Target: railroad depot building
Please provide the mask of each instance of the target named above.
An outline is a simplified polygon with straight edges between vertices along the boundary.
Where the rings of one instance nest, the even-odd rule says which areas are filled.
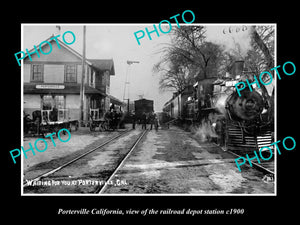
[[[77,52],[58,39],[60,49],[53,38],[51,41],[52,36],[47,39],[52,45],[52,50],[50,54],[45,55],[41,54],[39,58],[36,53],[31,55],[31,61],[27,55],[23,62],[23,107],[24,113],[31,115],[35,110],[53,110],[53,108],[64,110],[67,114],[67,119],[80,120],[80,91],[82,75],[82,55]],[[99,109],[100,118],[109,109],[110,97],[114,103],[118,102],[115,97],[110,96],[110,76],[115,75],[114,63],[112,59],[85,59],[85,66],[83,117],[83,121],[86,122],[90,120],[89,115],[92,109]],[[48,52],[51,50],[49,44],[41,45],[43,52]]]

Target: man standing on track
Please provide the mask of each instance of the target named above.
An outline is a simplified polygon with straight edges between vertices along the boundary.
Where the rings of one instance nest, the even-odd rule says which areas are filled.
[[[156,114],[154,112],[154,126],[156,131],[158,131],[158,125],[159,127],[158,122],[158,118]]]
[[[153,126],[154,120],[154,115],[153,111],[151,113],[150,111],[149,119],[150,125],[150,129],[151,131]]]
[[[131,116],[132,124],[132,129],[135,129],[136,121],[135,111],[134,113],[133,111]]]
[[[142,125],[142,129],[147,129],[147,116],[145,112],[143,112],[141,119]]]

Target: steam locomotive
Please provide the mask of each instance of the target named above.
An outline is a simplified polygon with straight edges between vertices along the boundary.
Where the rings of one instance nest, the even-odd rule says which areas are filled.
[[[175,93],[172,98],[164,105],[163,111],[170,117],[190,124],[195,124],[199,126],[208,125],[214,130],[215,136],[215,141],[225,150],[230,150],[239,154],[243,154],[257,150],[265,146],[269,146],[274,140],[274,97],[267,97],[263,94],[261,89],[255,88],[252,92],[248,89],[244,89],[239,97],[237,93],[234,85],[243,79],[247,78],[251,81],[251,72],[247,71],[242,60],[233,64],[231,72],[224,77],[220,78],[210,78],[201,80],[194,84],[189,86],[179,93]]]

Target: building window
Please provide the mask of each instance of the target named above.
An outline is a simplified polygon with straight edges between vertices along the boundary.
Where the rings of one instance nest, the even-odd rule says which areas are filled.
[[[56,108],[60,109],[64,109],[65,107],[65,99],[63,95],[56,95],[54,99],[56,107]]]
[[[54,95],[56,96],[50,95],[44,95],[42,98],[42,109],[45,110],[52,110],[53,108],[60,109],[64,109],[65,107],[65,97],[62,95]]]
[[[31,81],[36,82],[43,82],[43,65],[41,64],[37,65],[32,65],[32,72]]]
[[[77,76],[76,65],[65,65],[65,82],[75,82],[76,84],[77,80]]]
[[[91,70],[89,84],[90,86],[95,88],[95,73],[97,73],[93,70]]]
[[[63,121],[68,119],[69,118],[67,109],[65,109],[65,96],[61,95],[46,95],[42,96],[42,108],[41,113],[42,111],[42,122],[55,121]]]
[[[105,76],[103,72],[100,76],[100,82],[101,86],[105,86]]]
[[[106,71],[105,75],[106,73],[106,85],[109,86],[110,86],[110,76],[109,71]]]

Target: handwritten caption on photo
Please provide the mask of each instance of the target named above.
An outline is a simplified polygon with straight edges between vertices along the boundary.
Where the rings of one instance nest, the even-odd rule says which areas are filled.
[[[119,179],[107,181],[103,180],[83,179],[79,179],[75,180],[26,180],[26,186],[80,186],[99,185],[103,185],[120,186],[124,186],[129,184],[126,182],[128,181]]]

